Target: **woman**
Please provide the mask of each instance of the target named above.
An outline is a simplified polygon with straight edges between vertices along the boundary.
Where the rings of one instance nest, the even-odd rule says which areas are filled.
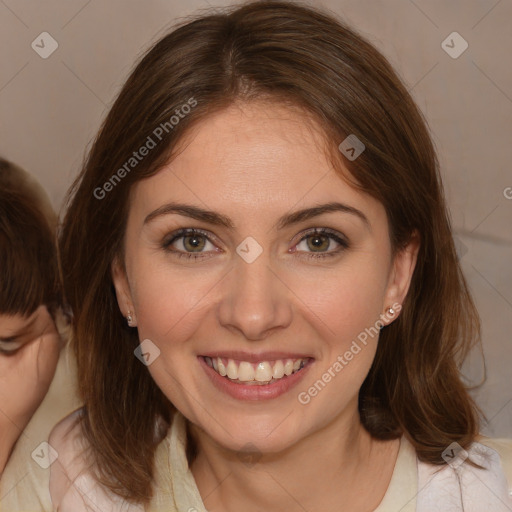
[[[28,173],[12,163],[0,158],[0,413],[0,507],[1,511],[52,510],[48,489],[49,481],[49,466],[54,454],[48,447],[47,440],[51,427],[79,404],[70,392],[71,376],[63,358],[59,366],[59,355],[64,344],[68,321],[62,311],[62,290],[58,270],[55,234],[57,218],[43,189]],[[54,384],[48,392],[58,366],[59,370]]]
[[[480,440],[477,410],[460,379],[458,364],[479,336],[479,320],[456,259],[435,153],[422,115],[382,54],[352,30],[320,11],[286,2],[253,2],[224,13],[215,13],[187,22],[160,40],[136,66],[109,113],[73,188],[60,242],[66,291],[75,313],[74,330],[84,408],[57,426],[49,441],[58,447],[61,464],[52,468],[51,493],[56,510],[312,510],[389,511],[404,510],[509,510],[511,443]]]

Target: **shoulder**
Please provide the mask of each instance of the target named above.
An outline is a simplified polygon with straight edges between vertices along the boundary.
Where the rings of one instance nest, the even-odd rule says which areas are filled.
[[[82,408],[69,415],[56,425],[49,436],[49,444],[58,456],[51,466],[50,481],[50,494],[54,510],[58,512],[80,512],[106,510],[113,512],[140,512],[144,510],[139,506],[131,504],[114,495],[100,484],[96,478],[94,468],[94,462],[86,439],[83,434],[81,420],[86,411]]]
[[[494,451],[499,458],[500,464],[504,472],[508,482],[509,490],[512,490],[512,439],[500,438],[490,438],[481,436],[477,439],[477,443],[482,445]]]
[[[83,409],[78,409],[67,416],[56,425],[51,432],[49,438],[49,448],[54,454],[55,460],[50,469],[50,493],[52,502],[55,510],[59,510],[65,496],[71,493],[77,479],[86,469],[84,451],[85,453],[85,443],[82,433],[80,422],[81,417],[83,414]]]
[[[496,440],[480,437],[465,451],[455,443],[446,448],[444,453],[445,465],[437,466],[422,462],[418,462],[418,512],[434,510],[442,510],[447,512],[463,510],[469,512],[480,512],[481,510],[506,511],[512,510],[511,480],[510,465],[512,461],[512,440]],[[474,466],[470,462],[477,463],[480,467]]]
[[[85,447],[85,443],[82,432],[80,421],[84,413],[84,408],[79,408],[57,423],[51,431],[49,437],[49,443],[53,449],[57,452],[60,465],[64,464],[71,465],[72,461],[79,456]]]

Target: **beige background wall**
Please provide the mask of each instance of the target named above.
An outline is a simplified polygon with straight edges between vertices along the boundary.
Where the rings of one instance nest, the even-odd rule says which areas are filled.
[[[327,7],[349,21],[380,48],[396,67],[427,117],[438,149],[463,266],[481,312],[488,377],[486,383],[475,395],[490,421],[485,431],[488,435],[512,437],[512,344],[512,175],[511,168],[512,146],[512,0],[327,0],[313,3]],[[79,169],[82,158],[104,115],[140,52],[161,36],[177,17],[186,16],[210,5],[225,5],[229,2],[143,0],[0,0],[0,153],[35,174],[47,189],[56,208],[61,207],[65,192]],[[30,45],[45,30],[58,42],[58,49],[46,59],[41,58]],[[455,30],[468,42],[468,49],[457,58],[452,58],[440,45]],[[476,354],[466,366],[466,373],[475,383],[482,375],[482,362]],[[462,40],[448,40],[452,53],[462,48]]]

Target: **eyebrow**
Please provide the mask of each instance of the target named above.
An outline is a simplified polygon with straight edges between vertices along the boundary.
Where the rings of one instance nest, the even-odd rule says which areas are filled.
[[[234,225],[230,218],[220,213],[195,206],[181,203],[171,202],[160,207],[149,214],[144,221],[144,225],[159,217],[170,214],[177,214],[215,225],[233,229]],[[276,225],[277,229],[281,229],[310,219],[326,213],[336,212],[340,212],[353,215],[359,218],[371,232],[371,226],[367,217],[359,210],[351,206],[338,202],[327,203],[288,213],[282,216],[278,221]]]

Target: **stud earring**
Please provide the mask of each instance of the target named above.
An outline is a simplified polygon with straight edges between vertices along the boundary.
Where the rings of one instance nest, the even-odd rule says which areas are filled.
[[[389,315],[393,316],[395,314],[395,310],[391,307],[390,306],[387,310],[387,311],[389,314]]]
[[[130,326],[131,327],[133,323],[133,319],[131,311],[129,311],[126,318],[128,326]]]

